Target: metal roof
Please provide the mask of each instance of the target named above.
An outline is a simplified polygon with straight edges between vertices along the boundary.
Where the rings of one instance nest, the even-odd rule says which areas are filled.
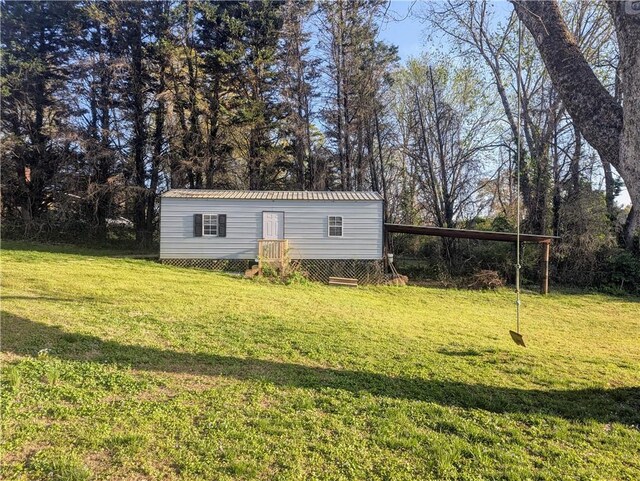
[[[517,238],[517,233],[505,232],[485,231],[450,228],[444,228],[432,226],[421,226],[385,223],[386,232],[412,234],[444,237],[463,238],[509,242],[516,242]],[[530,243],[549,243],[554,239],[560,239],[556,236],[528,234],[520,233],[520,241]]]
[[[208,199],[231,199],[254,200],[300,200],[323,201],[383,201],[382,196],[376,192],[336,191],[254,191],[232,190],[185,189],[173,189],[164,193],[162,197],[177,198]]]

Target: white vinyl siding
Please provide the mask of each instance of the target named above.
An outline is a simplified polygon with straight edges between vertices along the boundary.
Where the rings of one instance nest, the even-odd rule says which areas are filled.
[[[203,214],[203,233],[202,231],[203,236],[218,236],[218,216],[215,214]]]
[[[266,200],[221,199],[162,197],[160,221],[160,258],[165,259],[195,259],[199,258],[220,259],[256,259],[258,239],[262,239],[263,211],[284,211],[284,238],[289,240],[289,256],[294,259],[382,259],[383,233],[382,201]],[[227,215],[226,237],[193,237],[193,212],[223,212]],[[328,238],[329,220],[331,216],[343,218],[343,236]]]

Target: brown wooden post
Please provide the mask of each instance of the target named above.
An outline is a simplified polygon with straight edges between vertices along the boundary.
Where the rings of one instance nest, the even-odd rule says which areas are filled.
[[[543,274],[541,278],[541,294],[546,295],[549,291],[549,270],[550,250],[550,246],[551,242],[547,241],[542,244],[543,250],[543,263],[542,261]]]

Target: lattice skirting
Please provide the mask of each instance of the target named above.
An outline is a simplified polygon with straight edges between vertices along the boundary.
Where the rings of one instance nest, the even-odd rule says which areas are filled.
[[[359,284],[377,284],[384,283],[386,279],[384,268],[384,264],[382,260],[359,260],[317,259],[304,259],[291,262],[298,263],[309,279],[321,282],[328,282],[329,277],[341,277],[354,278],[358,279]]]
[[[256,263],[254,260],[246,259],[161,259],[160,263],[181,267],[187,267],[221,271],[232,272],[243,272]]]
[[[298,268],[311,280],[321,282],[328,282],[329,277],[345,277],[358,279],[359,284],[383,284],[387,279],[384,268],[383,260],[353,260],[331,259],[302,259],[291,261],[292,267]],[[187,267],[234,272],[243,272],[257,262],[253,260],[233,259],[162,259],[161,263],[182,267]]]

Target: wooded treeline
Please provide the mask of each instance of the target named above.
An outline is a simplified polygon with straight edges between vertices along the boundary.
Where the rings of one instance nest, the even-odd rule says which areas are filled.
[[[633,236],[623,230],[627,214],[614,201],[623,184],[612,165],[625,166],[591,148],[582,124],[574,122],[529,30],[522,29],[523,54],[518,67],[518,17],[495,14],[490,3],[479,1],[451,1],[416,5],[413,14],[419,15],[425,26],[425,56],[400,62],[396,47],[381,40],[380,28],[394,18],[387,0],[265,0],[248,2],[180,1],[125,2],[90,0],[59,2],[2,2],[2,213],[4,234],[104,241],[129,225],[138,245],[151,246],[157,229],[159,194],[170,188],[379,190],[386,198],[387,219],[398,222],[512,230],[515,222],[515,151],[520,107],[523,155],[521,187],[526,231],[564,236],[567,258],[583,249],[593,254],[620,244],[632,248]],[[620,31],[607,4],[581,1],[560,4],[562,18],[585,59],[604,89],[619,106],[626,105],[631,94],[621,70]],[[451,262],[457,247],[444,242],[442,254]],[[443,53],[429,48],[430,40],[445,41]],[[519,84],[522,102],[516,101]]]

